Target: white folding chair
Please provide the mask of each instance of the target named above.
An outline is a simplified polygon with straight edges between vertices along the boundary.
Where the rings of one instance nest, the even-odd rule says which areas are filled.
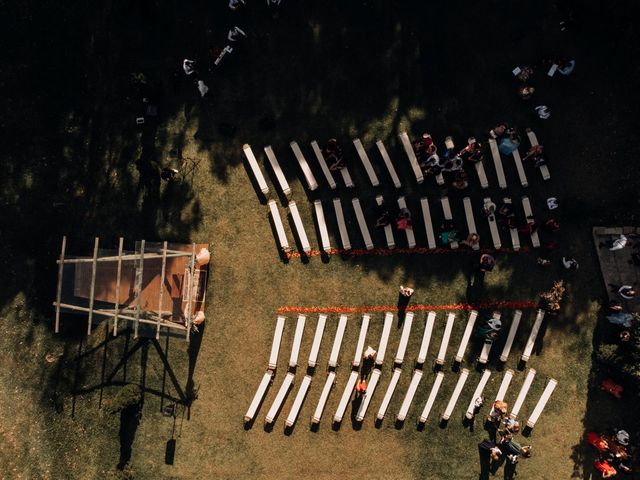
[[[282,191],[287,198],[291,195],[291,190],[287,180],[273,151],[271,145],[264,147],[264,150],[270,163]]]
[[[312,250],[303,224],[295,201],[289,201],[289,209],[293,219],[297,231],[298,237],[302,246],[304,252],[308,253]]]
[[[387,169],[394,184],[395,188],[401,188],[401,183],[392,162],[382,141],[377,139],[376,143]]]
[[[436,249],[436,242],[432,222],[429,205],[427,197],[421,197],[421,204],[423,216],[427,238],[428,245],[430,249]]]
[[[337,185],[333,176],[327,165],[321,150],[315,140],[311,142],[312,149],[314,152],[323,173],[331,189],[336,189]]]
[[[308,164],[297,142],[293,141],[289,143],[299,164],[309,188],[312,191],[316,190],[318,187],[315,177]]]
[[[319,230],[322,249],[326,252],[330,251],[331,249],[330,241],[327,227],[322,204],[321,200],[314,200],[314,207]]]
[[[344,215],[340,198],[334,198],[333,201],[336,217],[338,224],[341,241],[344,250],[351,250],[351,245],[344,217]]]
[[[488,381],[491,375],[491,371],[485,369],[479,382],[472,396],[465,414],[466,418],[470,420],[474,417],[475,411],[475,402],[477,398],[481,396]]]
[[[413,374],[409,387],[402,402],[401,407],[397,416],[397,421],[403,422],[405,419],[416,392],[418,386],[423,375],[422,370],[416,369]]]
[[[353,198],[352,203],[356,216],[359,227],[367,250],[372,250],[374,247],[368,227],[362,209],[360,202],[358,198]]]
[[[443,380],[444,376],[444,372],[438,372],[424,408],[418,420],[419,424],[425,424],[431,411]]]
[[[375,362],[376,366],[382,366],[387,347],[390,333],[393,321],[393,314],[390,312],[386,312],[384,320],[383,328]]]
[[[429,345],[433,330],[436,313],[434,312],[429,312],[426,319],[425,327],[421,344],[419,352],[417,359],[417,364],[421,365],[425,363]]]
[[[472,332],[477,318],[478,313],[476,310],[472,310],[470,313],[461,341],[461,342],[455,357],[455,362],[460,363],[463,361],[464,355]]]
[[[439,350],[436,361],[436,365],[443,365],[444,363],[446,353],[448,346],[449,341],[453,327],[455,319],[455,314],[450,312],[448,314],[444,332]]]
[[[375,171],[365,150],[359,138],[353,139],[353,143],[357,151],[358,155],[361,160],[369,178],[373,187],[379,186],[379,181]]]
[[[269,192],[269,189],[255,157],[252,151],[250,146],[247,144],[243,144],[243,151],[247,159],[253,174],[262,193],[266,196]]]
[[[507,188],[507,184],[506,179],[503,168],[499,150],[496,141],[493,139],[489,139],[490,150],[492,155],[500,188],[505,189]]]
[[[553,379],[550,379],[532,413],[527,422],[527,426],[531,429],[535,426],[551,395],[555,389],[557,385],[557,380]]]
[[[285,253],[291,252],[291,249],[284,228],[280,214],[275,200],[269,200],[268,204],[273,221],[275,226],[279,244],[281,249]]]
[[[406,154],[409,160],[412,169],[416,178],[418,184],[423,183],[424,179],[422,171],[419,165],[414,151],[408,136],[406,132],[402,132],[399,136],[400,139]]]
[[[464,386],[469,374],[469,369],[463,368],[461,373],[459,377],[455,387],[452,395],[442,416],[442,420],[446,421],[450,419],[452,413],[455,406]]]

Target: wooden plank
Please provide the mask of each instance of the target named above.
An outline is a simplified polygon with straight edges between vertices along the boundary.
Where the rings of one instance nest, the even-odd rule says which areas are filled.
[[[386,312],[385,315],[382,334],[379,344],[375,362],[376,366],[380,367],[383,363],[385,355],[391,329],[393,321],[393,314],[390,312]]]
[[[450,312],[447,317],[447,320],[439,351],[436,360],[436,364],[440,365],[444,365],[444,362],[449,341],[453,327],[455,319],[455,314]]]
[[[318,320],[312,346],[310,353],[308,363],[308,367],[315,368],[317,364],[317,359],[326,323],[327,315],[323,314],[320,314]]]
[[[533,369],[529,369],[519,393],[511,411],[510,417],[515,419],[518,415],[530,388],[536,374],[536,371]]]
[[[389,225],[384,226],[384,231],[388,248],[391,249],[395,248],[395,242],[393,234],[393,230],[391,224],[387,224]],[[376,198],[376,202],[378,206],[382,206],[384,201],[382,195],[378,195]]]
[[[493,139],[489,139],[490,150],[491,152],[500,188],[505,189],[507,188],[507,184],[504,172],[500,154],[496,141]]]
[[[337,368],[338,357],[347,323],[347,315],[342,314],[339,319],[336,334],[330,355],[328,364],[329,368]]]
[[[383,420],[396,387],[400,377],[401,369],[395,368],[393,372],[391,380],[386,391],[382,402],[376,415],[377,420]]]
[[[409,387],[406,393],[397,416],[397,421],[403,422],[408,414],[408,411],[415,395],[415,393],[423,375],[422,370],[416,369],[413,374]]]
[[[506,341],[501,354],[500,359],[501,362],[506,362],[508,358],[521,318],[522,314],[522,310],[515,310]]]
[[[521,157],[517,148],[512,152],[512,153],[518,174],[522,187],[528,187],[528,182],[523,166],[522,162]]]
[[[501,248],[501,239],[499,234],[499,230],[497,224],[495,214],[487,215],[487,218],[494,247],[497,250]],[[490,197],[485,197],[483,201],[484,203],[485,211],[487,210],[487,206],[493,204],[493,203]]]
[[[365,341],[370,319],[370,315],[364,313],[363,317],[360,331],[356,346],[356,350],[352,364],[353,367],[359,367],[360,365],[363,353]]]
[[[358,379],[359,375],[357,371],[351,371],[350,375],[339,403],[335,414],[333,420],[335,423],[339,423],[342,421],[345,411],[353,393],[356,383]]]
[[[327,252],[331,250],[330,240],[324,214],[321,200],[314,200],[314,206],[318,228],[320,235],[321,244],[324,251]]]
[[[375,171],[365,150],[359,138],[353,140],[354,145],[366,171],[373,187],[379,186],[379,181]]]
[[[414,316],[414,312],[407,312],[403,325],[403,329],[401,335],[401,337],[395,359],[395,362],[399,367],[403,362],[407,347],[411,329]]]
[[[461,373],[456,384],[454,391],[448,403],[442,416],[442,420],[446,421],[450,419],[451,415],[468,377],[469,373],[468,369],[464,368]]]
[[[72,264],[93,263],[93,257],[87,258],[67,258],[64,260],[64,264]],[[167,250],[167,258],[174,258],[191,256],[191,252],[179,252]],[[101,257],[97,258],[97,263],[117,262],[119,258],[116,254],[115,256]],[[152,253],[146,252],[144,258],[148,260],[153,259],[162,259],[163,255],[162,253]],[[127,255],[122,255],[121,260],[126,261],[139,260],[140,256],[139,254],[125,254]],[[60,259],[56,260],[56,264],[60,264]]]
[[[247,144],[243,144],[243,150],[251,169],[254,176],[262,193],[266,196],[269,192],[269,189],[264,178],[254,154],[253,153],[250,146]]]
[[[407,239],[409,248],[414,248],[416,244],[415,240],[415,236],[413,231],[411,227],[404,229]],[[408,210],[407,205],[404,196],[400,196],[397,200],[398,205],[400,209],[407,208]],[[412,222],[413,220],[413,215],[412,217]]]
[[[188,312],[186,322],[186,339],[188,343],[190,341],[190,337],[191,329],[193,318],[193,310],[192,305],[194,293],[193,290],[194,277],[194,273],[196,263],[195,259],[196,255],[195,251],[196,245],[194,242],[192,245],[191,259],[189,265],[190,266],[189,271],[188,294],[187,309]],[[144,239],[143,244],[144,246]]]
[[[297,233],[304,252],[308,253],[312,250],[303,224],[295,201],[289,201],[289,210],[293,218]]]
[[[332,174],[327,165],[323,155],[316,141],[315,140],[311,142],[312,149],[314,152],[323,173],[331,189],[336,189],[336,183],[334,178]]]
[[[326,405],[328,397],[332,388],[335,383],[336,372],[331,370],[328,374],[318,402],[318,404],[311,419],[311,424],[317,424],[319,423]]]
[[[505,373],[496,396],[495,401],[503,401],[509,386],[512,380],[514,373],[513,369],[508,369]]]
[[[308,186],[311,191],[315,191],[318,187],[316,180],[300,148],[296,141],[290,142],[290,146],[293,151],[295,156],[302,171]]]
[[[463,202],[467,224],[468,226],[469,234],[477,234],[477,230],[473,214],[473,211],[471,203],[471,199],[468,197],[464,197]],[[478,242],[471,247],[475,250],[479,250],[481,248]]]
[[[423,183],[424,179],[422,171],[419,165],[414,151],[408,136],[406,132],[402,132],[399,136],[400,139],[406,154],[409,160],[412,169],[416,178],[418,184]]]
[[[436,314],[435,312],[428,312],[427,319],[426,317],[425,327],[421,344],[419,352],[417,359],[417,363],[421,365],[425,363],[429,345],[433,330]]]
[[[427,237],[428,247],[431,249],[436,249],[436,242],[432,222],[429,205],[427,197],[421,197],[421,203],[422,211],[425,227]]]
[[[257,390],[247,411],[244,417],[244,421],[248,422],[252,421],[254,417],[258,407],[264,398],[266,394],[267,389],[272,379],[273,372],[269,371],[264,374],[262,379]]]
[[[269,369],[274,370],[277,368],[277,364],[283,331],[285,324],[285,316],[278,316],[274,333],[268,366]]]
[[[485,369],[479,382],[472,396],[470,401],[465,415],[467,419],[472,419],[475,413],[475,402],[477,398],[481,396],[488,381],[492,373],[489,370]]]
[[[359,408],[356,415],[356,421],[360,422],[364,420],[365,415],[378,383],[381,375],[381,370],[374,368],[371,374],[371,377]]]
[[[297,393],[290,411],[284,424],[288,427],[292,427],[296,421],[301,407],[304,400],[306,396],[312,381],[312,376],[306,375],[301,383],[300,387]]]
[[[527,217],[533,217],[533,213],[529,199],[527,196],[522,196],[522,203],[525,214],[525,221],[529,221]],[[540,247],[540,242],[537,230],[530,233],[531,238],[534,249]]]
[[[419,418],[419,423],[422,424],[426,423],[427,420],[436,398],[444,377],[444,372],[438,372],[424,408]]]
[[[166,263],[167,245],[168,241],[163,241],[163,255],[160,280],[161,284],[161,288],[159,290],[158,313],[158,316],[156,328],[156,339],[159,339],[160,335],[161,321],[161,317],[163,309],[163,298],[164,288],[162,288],[164,281],[166,273]]]
[[[335,211],[338,224],[341,241],[344,250],[351,250],[351,245],[344,217],[344,215],[340,198],[334,198],[333,203]]]
[[[265,418],[265,422],[269,424],[273,423],[277,414],[281,407],[287,394],[293,383],[294,377],[293,373],[289,372],[285,377],[281,386]]]
[[[545,313],[541,308],[537,312],[537,316],[529,336],[523,353],[521,359],[522,362],[527,362],[529,359],[536,341],[539,330],[544,319]]]
[[[478,313],[476,310],[472,310],[470,313],[461,341],[461,342],[455,357],[455,362],[460,363],[463,361],[464,355],[476,321]]]
[[[557,380],[551,378],[549,382],[546,386],[544,391],[540,398],[527,422],[527,427],[532,429],[536,424],[550,397],[557,385]]]
[[[298,366],[298,358],[303,334],[306,321],[306,315],[299,314],[297,320],[296,329],[295,331],[291,354],[290,353],[289,366],[290,368],[294,368]]]
[[[291,249],[285,232],[283,223],[275,200],[269,200],[268,204],[273,221],[275,226],[279,244],[282,251],[286,253],[290,251]]]
[[[87,334],[90,335],[92,330],[93,307],[94,303],[95,293],[96,273],[97,269],[97,260],[99,245],[99,238],[95,236],[94,242],[94,246],[92,268],[90,288],[89,305],[88,319],[87,330]],[[136,332],[137,330],[137,324],[136,326]],[[139,316],[139,313],[136,315]]]
[[[392,162],[382,141],[377,139],[376,144],[386,166],[391,178],[395,188],[399,189],[402,186],[397,174],[394,166]]]
[[[116,288],[115,311],[113,329],[113,335],[116,336],[118,329],[118,315],[120,304],[120,290],[121,282],[122,264],[123,242],[124,241],[123,236],[119,238],[118,254],[118,258],[116,278]]]
[[[374,247],[368,227],[362,209],[360,202],[358,198],[353,198],[352,203],[356,216],[359,227],[367,250],[372,250]]]
[[[478,360],[478,364],[485,364],[488,362],[489,354],[493,344],[493,341],[488,341],[490,342],[485,341]],[[501,317],[501,312],[494,312],[492,318],[495,320],[499,320]]]
[[[264,149],[270,164],[275,174],[277,180],[283,193],[287,198],[291,195],[291,190],[287,180],[273,151],[272,147],[269,145],[263,148]]]
[[[65,255],[66,247],[66,236],[63,236],[59,261],[56,296],[55,324],[55,333],[59,333],[60,317],[60,308],[62,287],[64,264]]]

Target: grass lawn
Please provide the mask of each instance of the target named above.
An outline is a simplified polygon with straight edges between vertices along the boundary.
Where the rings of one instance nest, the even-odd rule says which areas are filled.
[[[308,2],[303,5],[285,0],[277,16],[255,1],[236,14],[221,5],[148,2],[130,7],[109,2],[74,8],[53,2],[15,7],[5,29],[8,64],[16,66],[2,82],[13,94],[3,98],[5,150],[1,183],[0,258],[7,282],[0,296],[0,478],[363,478],[476,479],[480,473],[477,444],[487,436],[480,424],[465,430],[459,421],[481,374],[471,367],[480,345],[470,345],[465,363],[472,371],[447,428],[436,425],[457,379],[450,366],[468,315],[459,312],[449,346],[444,382],[425,430],[414,427],[433,382],[432,366],[443,331],[445,312],[438,314],[424,374],[403,429],[394,425],[419,348],[426,315],[417,312],[400,380],[380,429],[372,421],[389,382],[400,329],[393,328],[382,376],[361,429],[353,428],[350,405],[338,432],[329,425],[343,391],[362,315],[350,315],[334,389],[317,433],[307,426],[319,398],[338,315],[329,316],[312,385],[291,435],[282,432],[310,351],[317,314],[308,314],[296,381],[271,432],[263,430],[262,421],[285,375],[297,315],[288,313],[277,374],[251,430],[243,428],[242,418],[265,371],[278,307],[396,305],[399,284],[416,286],[411,304],[444,304],[494,300],[533,300],[556,279],[565,279],[568,294],[560,315],[546,326],[542,351],[528,362],[538,372],[520,417],[526,420],[550,376],[559,384],[529,440],[535,454],[516,468],[520,479],[592,478],[594,457],[583,441],[585,431],[627,426],[633,436],[639,429],[633,394],[618,401],[598,390],[599,373],[591,358],[593,337],[604,292],[590,235],[593,224],[638,224],[638,179],[630,174],[639,151],[633,127],[638,96],[630,81],[637,72],[633,19],[638,7],[619,2],[604,11],[589,1],[578,13],[578,26],[563,35],[558,31],[556,7],[529,1],[517,4],[452,2]],[[367,256],[280,260],[265,200],[255,189],[241,146],[252,145],[283,215],[287,212],[261,148],[272,145],[288,179],[312,245],[318,248],[312,201],[322,198],[330,225],[335,222],[329,199],[341,196],[354,246],[362,247],[350,202],[357,194],[370,219],[376,193],[395,202],[396,194],[373,144],[380,137],[396,163],[410,210],[419,213],[419,198],[428,195],[435,224],[441,223],[440,192],[432,178],[417,186],[396,135],[406,129],[412,137],[428,129],[436,140],[452,134],[459,145],[471,134],[481,139],[498,120],[534,129],[549,152],[551,180],[544,183],[538,172],[528,168],[529,189],[520,188],[512,161],[503,159],[512,197],[530,196],[534,212],[544,218],[546,197],[559,197],[560,250],[552,253],[553,267],[536,267],[537,252],[497,254],[497,266],[481,285],[469,286],[475,256],[466,254]],[[86,338],[82,318],[64,317],[62,334],[54,336],[52,322],[56,259],[62,234],[69,236],[68,252],[86,254],[96,234],[106,245],[118,238],[210,242],[212,254],[206,326],[189,346],[179,337],[141,345],[120,368],[119,361],[138,344],[129,334],[109,338],[104,324]],[[238,23],[250,36],[214,73],[205,74],[210,96],[202,100],[178,69],[184,57],[205,59],[208,46],[223,46],[227,28]],[[355,191],[329,191],[308,144],[336,136],[352,160]],[[510,72],[515,65],[535,64],[552,52],[577,59],[573,76],[550,79],[539,69],[533,81],[538,90],[533,104],[519,101]],[[138,426],[122,432],[120,418],[102,407],[126,381],[144,385],[143,409]],[[143,72],[159,105],[159,118],[136,129],[139,92],[131,77]],[[156,169],[171,164],[169,152],[177,147],[192,161],[193,171],[179,184],[160,183]],[[321,185],[315,193],[306,191],[288,142],[299,142]],[[349,141],[358,135],[381,176],[382,188],[372,189]],[[515,369],[536,312],[527,310],[506,367]],[[179,405],[176,419],[162,416],[161,408],[189,390],[198,395],[188,408]],[[366,343],[377,346],[384,314],[373,313]],[[496,201],[501,197],[491,160],[487,158],[488,194]],[[566,273],[558,262],[563,253],[573,254],[581,263],[578,272]],[[492,362],[487,398],[494,396],[503,375]],[[472,170],[469,195],[477,207],[485,196]],[[449,190],[454,216],[464,226],[461,194]],[[513,402],[527,371],[517,371],[506,401]],[[552,118],[539,121],[532,108],[541,102],[550,106]],[[164,465],[166,444],[176,438],[175,464]],[[475,214],[483,245],[491,241],[486,221]],[[419,246],[427,241],[418,221],[415,231]],[[114,467],[129,456],[129,468],[123,472]],[[225,136],[221,124],[235,126],[235,134]],[[332,246],[338,244],[337,229],[330,226]],[[47,352],[58,357],[52,364],[45,361]],[[376,231],[373,243],[382,244],[384,238]]]

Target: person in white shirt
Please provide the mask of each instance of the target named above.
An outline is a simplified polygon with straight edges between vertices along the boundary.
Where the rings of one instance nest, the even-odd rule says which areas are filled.
[[[621,233],[618,238],[614,240],[609,240],[605,242],[601,242],[598,247],[607,247],[610,251],[614,251],[623,249],[627,245],[628,241],[627,237]]]

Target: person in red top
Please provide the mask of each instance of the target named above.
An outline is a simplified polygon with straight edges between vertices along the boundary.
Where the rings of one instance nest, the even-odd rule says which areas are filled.
[[[602,478],[609,478],[615,476],[617,473],[616,469],[605,460],[599,459],[594,464],[595,468],[602,473]]]
[[[367,385],[366,379],[362,378],[361,379],[357,384],[355,389],[356,391],[356,395],[359,396],[363,395],[366,393]]]

